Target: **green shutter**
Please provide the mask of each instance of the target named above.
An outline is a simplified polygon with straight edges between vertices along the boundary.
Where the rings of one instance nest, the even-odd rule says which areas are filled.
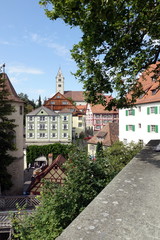
[[[154,112],[155,110],[155,114],[158,114],[158,107],[156,105]]]
[[[148,132],[150,132],[150,125],[148,125],[147,128],[148,128]]]
[[[135,109],[132,109],[132,115],[135,116]]]
[[[132,125],[132,131],[135,131],[135,125]]]
[[[126,116],[128,116],[128,110],[126,110]]]
[[[128,125],[126,125],[126,131],[128,131]]]
[[[148,116],[150,113],[150,109],[151,108],[147,107],[147,112]]]
[[[155,126],[156,131],[154,132],[158,133],[158,125]]]

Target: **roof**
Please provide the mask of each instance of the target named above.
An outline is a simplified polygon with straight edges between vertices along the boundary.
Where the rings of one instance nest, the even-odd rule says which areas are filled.
[[[53,111],[43,106],[40,107],[27,114],[27,116],[33,115],[37,115],[41,110],[44,110],[47,114],[51,116],[56,115],[58,114]]]
[[[145,93],[136,100],[135,104],[140,104],[154,102],[160,101],[160,62],[155,63],[157,64],[153,64],[148,67],[141,75],[138,80],[142,85],[142,88]],[[131,93],[129,93],[127,97],[130,98],[131,98]],[[156,75],[155,73],[155,69],[157,73]],[[153,93],[153,90],[157,90],[155,91]]]
[[[119,133],[119,124],[117,123],[112,123],[108,122],[103,128],[94,135],[91,139],[87,141],[87,144],[97,144],[99,142],[103,142],[101,143],[105,146],[111,146],[114,142],[118,141],[119,137],[118,139]]]
[[[56,159],[53,161],[51,165],[50,165],[46,168],[40,173],[36,176],[35,180],[32,182],[31,183],[27,190],[28,192],[32,190],[41,180],[42,179],[56,166],[60,167],[65,161],[66,163],[66,159],[60,154],[61,155],[58,155]]]
[[[23,99],[22,101],[21,99],[17,94],[7,75],[6,73],[1,73],[0,76],[2,76],[2,79],[5,79],[6,90],[8,91],[9,95],[8,94],[7,99],[11,101],[23,103]]]
[[[70,98],[74,101],[77,102],[78,101],[85,102],[84,95],[83,96],[84,91],[64,91],[64,95],[66,98]]]
[[[105,110],[105,107],[101,104],[94,105],[90,104],[92,113],[99,114],[105,113],[103,114],[110,113],[118,113],[118,110],[116,109],[112,109],[111,111],[107,110]],[[114,98],[111,96],[104,96],[106,97],[106,101],[107,103],[112,99]]]

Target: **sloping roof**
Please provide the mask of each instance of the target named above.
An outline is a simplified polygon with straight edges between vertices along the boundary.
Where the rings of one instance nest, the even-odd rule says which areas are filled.
[[[47,114],[51,116],[56,115],[58,114],[53,111],[43,106],[40,107],[27,114],[27,116],[33,115],[37,115],[41,110],[44,110]]]
[[[111,123],[109,122],[89,140],[86,142],[89,144],[97,144],[99,142],[103,142],[101,143],[105,146],[111,146],[114,142],[118,141],[119,137],[118,139],[119,133],[119,124],[117,123]]]
[[[56,166],[61,167],[61,166],[65,161],[66,163],[66,159],[60,154],[61,155],[58,155],[56,159],[52,162],[52,164],[48,166],[48,167],[43,170],[45,171],[43,171],[37,175],[34,181],[32,182],[31,183],[27,190],[29,193],[41,180],[42,179]]]
[[[6,90],[7,90],[9,94],[7,98],[9,98],[7,99],[11,101],[23,103],[23,100],[20,99],[15,90],[8,77],[6,73],[1,73],[0,76],[2,76],[2,79],[5,79]]]
[[[112,109],[111,111],[107,110],[105,110],[105,108],[102,104],[92,105],[90,103],[92,113],[94,114],[98,114],[105,113],[103,114],[110,113],[118,113],[118,110],[116,109]],[[114,98],[111,96],[104,96],[106,97],[106,101],[107,103],[112,99]]]
[[[83,96],[84,91],[64,91],[64,95],[66,98],[70,98],[74,101],[76,102],[79,101],[85,102],[84,95]]]
[[[160,101],[160,62],[158,62],[155,64],[150,65],[148,69],[142,73],[138,80],[142,85],[142,88],[145,92],[142,96],[137,99],[135,104],[141,104],[145,103],[154,102]],[[129,93],[127,97],[130,98],[132,93]],[[154,93],[152,91],[154,90],[158,90]],[[155,76],[155,68],[157,72]],[[154,80],[152,79],[155,78]]]

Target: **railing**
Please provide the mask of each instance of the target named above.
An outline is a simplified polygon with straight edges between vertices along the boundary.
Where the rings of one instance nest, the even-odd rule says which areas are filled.
[[[23,208],[28,209],[34,209],[35,207],[35,206],[39,205],[40,201],[34,196],[27,195],[29,196],[6,196],[0,197],[0,211],[16,210],[17,208],[17,207],[21,209]]]

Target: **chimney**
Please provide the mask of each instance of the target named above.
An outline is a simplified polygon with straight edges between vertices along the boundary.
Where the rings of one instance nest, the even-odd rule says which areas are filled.
[[[50,166],[52,163],[53,158],[53,154],[51,153],[49,153],[48,156],[48,165]]]

